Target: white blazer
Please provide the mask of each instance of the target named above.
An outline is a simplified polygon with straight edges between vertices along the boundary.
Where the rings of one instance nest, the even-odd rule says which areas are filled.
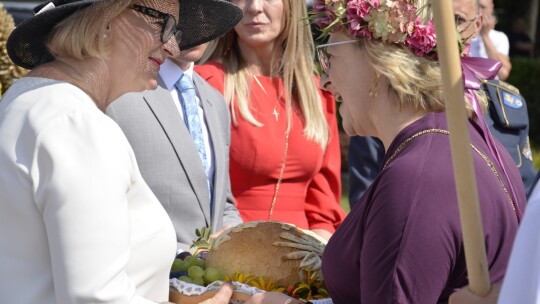
[[[16,81],[0,103],[0,303],[34,304],[39,303],[150,303],[168,301],[168,273],[175,254],[176,240],[173,226],[168,216],[140,175],[133,152],[121,130],[110,118],[103,114],[83,91],[67,83],[40,78],[29,77]]]

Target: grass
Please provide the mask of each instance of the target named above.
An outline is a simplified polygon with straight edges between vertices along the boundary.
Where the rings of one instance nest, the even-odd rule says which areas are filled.
[[[348,193],[343,193],[341,197],[341,202],[340,204],[343,210],[348,214],[350,210],[349,202],[348,197]]]
[[[540,146],[537,146],[531,145],[532,154],[533,158],[533,164],[537,171],[538,170],[540,169]]]
[[[341,208],[348,214],[350,210],[349,201],[348,197],[349,193],[348,172],[342,172],[342,192],[340,204]]]

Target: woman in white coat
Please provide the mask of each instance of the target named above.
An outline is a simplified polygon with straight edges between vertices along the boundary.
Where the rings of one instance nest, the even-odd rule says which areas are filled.
[[[141,177],[133,152],[120,128],[102,112],[108,104],[126,92],[154,89],[157,85],[156,76],[162,61],[179,52],[178,41],[179,0],[102,0],[62,1],[56,0],[43,3],[36,8],[36,15],[19,25],[12,33],[7,42],[8,53],[15,64],[31,70],[27,77],[17,80],[1,99],[0,110],[0,303],[152,303],[166,301],[168,297],[168,273],[175,255],[176,243],[174,230],[169,217]]]

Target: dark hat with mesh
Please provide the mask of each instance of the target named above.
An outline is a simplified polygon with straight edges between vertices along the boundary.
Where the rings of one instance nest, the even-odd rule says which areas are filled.
[[[87,7],[92,4],[102,2],[107,0],[50,0],[40,4],[34,8],[34,16],[24,21],[14,29],[7,41],[7,48],[8,54],[14,63],[24,68],[31,69],[41,64],[55,60],[45,45],[45,41],[54,26],[78,10]],[[228,31],[242,19],[242,11],[236,6],[224,0],[179,0],[181,8],[180,13],[180,27],[183,33],[180,45],[181,49],[187,49],[209,41],[222,35]]]
[[[15,28],[9,37],[6,45],[8,54],[14,63],[26,69],[31,69],[41,64],[52,61],[54,58],[45,45],[45,41],[47,36],[55,25],[72,14],[77,10],[105,0],[91,0],[69,1],[56,0],[54,1],[47,1],[37,5],[34,9],[34,16],[25,20]]]
[[[235,5],[223,0],[180,0],[180,29],[182,32],[182,39],[180,45],[180,50],[185,50],[210,41],[223,35],[231,30],[243,17],[241,9]]]

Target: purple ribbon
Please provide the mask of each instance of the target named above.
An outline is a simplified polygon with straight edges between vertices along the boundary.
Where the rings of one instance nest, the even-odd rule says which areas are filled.
[[[502,65],[500,62],[491,59],[476,57],[461,57],[461,63],[465,93],[471,103],[475,113],[479,118],[484,116],[481,109],[475,94],[474,94],[473,90],[481,90],[481,83],[478,79],[494,79]]]
[[[491,153],[494,155],[508,182],[509,191],[514,203],[515,210],[519,222],[522,217],[522,212],[519,208],[516,195],[513,186],[494,141],[493,137],[485,121],[484,116],[479,103],[473,90],[480,90],[482,85],[479,79],[494,79],[502,65],[500,62],[491,59],[476,57],[461,57],[461,63],[465,94],[473,109],[478,119],[477,120],[482,131],[488,147]]]

